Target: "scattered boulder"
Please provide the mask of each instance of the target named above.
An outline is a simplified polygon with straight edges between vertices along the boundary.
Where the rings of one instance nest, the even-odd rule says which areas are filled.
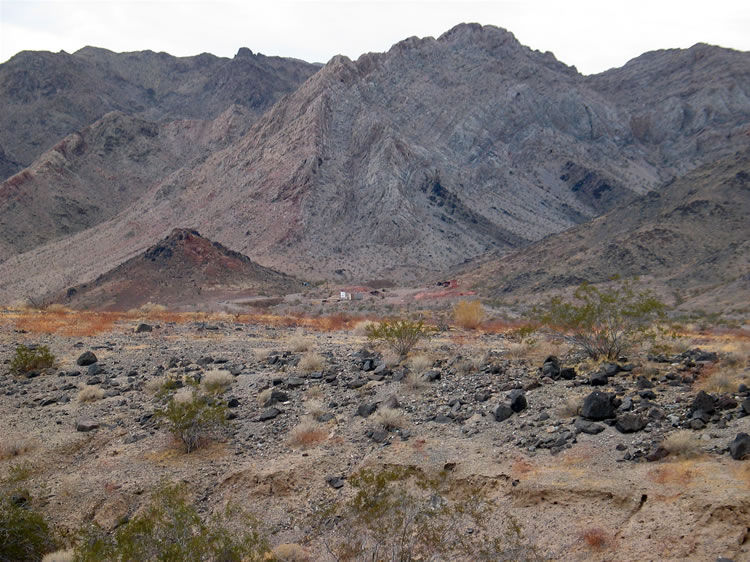
[[[263,407],[268,408],[279,402],[285,402],[289,400],[289,398],[287,394],[281,391],[277,390],[273,390],[269,398],[264,402]]]
[[[501,422],[507,419],[512,416],[514,412],[512,408],[511,408],[509,404],[502,403],[499,404],[494,413],[495,419],[496,421]]]
[[[590,376],[589,383],[592,386],[603,386],[609,384],[609,379],[605,372],[600,371],[594,373]]]
[[[274,407],[272,407],[267,409],[261,413],[258,419],[262,422],[271,420],[275,418],[282,413],[280,410]]]
[[[701,411],[710,414],[714,412],[716,403],[715,397],[709,394],[704,391],[700,391],[696,396],[690,406],[689,410],[691,414],[697,411]]]
[[[522,390],[517,389],[511,391],[509,395],[510,407],[513,412],[518,413],[526,409],[528,405],[527,400]]]
[[[585,418],[590,420],[597,421],[603,420],[615,417],[615,411],[617,406],[615,394],[605,393],[597,390],[588,395],[584,400],[581,411],[581,415]]]
[[[326,479],[327,484],[334,489],[339,489],[343,487],[345,482],[343,478],[336,476],[328,476]]]
[[[561,370],[560,363],[559,359],[555,355],[547,357],[544,362],[541,369],[542,375],[555,379],[559,378]]]
[[[588,434],[593,435],[600,433],[605,430],[605,426],[580,418],[577,418],[574,424],[575,429],[579,432]]]
[[[100,424],[94,420],[90,419],[81,419],[76,422],[76,430],[80,432],[88,432],[99,428]]]
[[[374,403],[372,404],[361,404],[357,410],[356,415],[365,418],[369,417],[373,413],[378,409],[378,405]]]
[[[135,331],[137,333],[143,333],[152,332],[153,328],[152,326],[146,323],[139,323]]]
[[[729,450],[731,457],[735,460],[742,460],[750,456],[750,436],[746,433],[742,432],[737,435],[733,441],[729,443]]]
[[[622,433],[631,433],[641,431],[647,424],[647,420],[640,415],[628,412],[619,416],[615,425],[616,429]]]
[[[78,357],[77,362],[76,360],[77,365],[82,366],[88,366],[98,362],[98,360],[95,354],[91,351],[86,351]]]

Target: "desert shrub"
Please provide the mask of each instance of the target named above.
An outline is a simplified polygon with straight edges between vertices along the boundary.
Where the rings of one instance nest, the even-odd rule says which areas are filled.
[[[511,517],[507,517],[502,535],[494,534],[489,525],[498,521],[496,507],[478,490],[467,490],[463,493],[452,491],[450,499],[447,494],[449,484],[443,473],[434,478],[429,478],[414,468],[392,467],[378,472],[364,469],[350,477],[349,482],[356,492],[350,500],[335,506],[323,514],[323,524],[329,526],[339,524],[325,544],[335,559],[340,561],[369,560],[402,562],[414,560],[457,560],[528,561],[542,559],[536,549],[525,541],[520,528]]]
[[[97,401],[103,398],[105,394],[104,390],[98,387],[94,386],[86,386],[80,390],[77,396],[77,400],[82,403],[93,402]]]
[[[405,357],[418,342],[429,335],[431,330],[424,326],[423,321],[414,322],[409,320],[395,320],[393,321],[384,321],[374,325],[367,327],[367,333],[368,339],[375,341],[381,341],[401,357]]]
[[[701,452],[701,440],[690,430],[677,430],[666,435],[661,445],[672,455],[684,458],[689,458],[698,456]]]
[[[393,350],[389,349],[382,354],[382,358],[384,363],[387,368],[392,368],[397,367],[401,363],[402,357],[397,353]]]
[[[300,358],[298,366],[302,371],[307,373],[321,371],[325,365],[325,361],[322,356],[314,352],[308,352]]]
[[[11,373],[19,374],[23,374],[33,370],[37,370],[52,367],[56,359],[47,346],[41,345],[33,347],[28,347],[24,345],[18,345],[10,364]]]
[[[393,429],[402,429],[406,424],[406,420],[404,414],[396,408],[384,407],[379,409],[371,416],[371,420],[376,424],[389,431]]]
[[[170,431],[182,444],[187,454],[199,446],[206,438],[216,433],[226,425],[226,408],[224,404],[213,397],[199,394],[193,384],[180,390],[170,399],[165,409],[156,409],[155,414],[166,421]]]
[[[580,539],[585,542],[587,546],[596,551],[602,551],[606,549],[610,546],[611,540],[609,533],[598,527],[593,527],[579,532]]]
[[[249,516],[230,510],[202,521],[194,504],[188,501],[184,485],[166,485],[155,493],[150,504],[138,515],[109,535],[96,528],[91,529],[76,549],[76,560],[80,562],[119,561],[157,561],[172,562],[233,561],[259,562],[267,559],[268,545],[257,529],[256,523]],[[227,527],[227,523],[230,516],[244,519],[244,533]]]
[[[36,442],[28,439],[23,438],[13,437],[5,435],[0,442],[0,460],[10,459],[24,454],[33,450],[36,446]]]
[[[412,357],[409,362],[409,366],[411,371],[421,374],[427,371],[433,367],[433,361],[429,356],[419,354]]]
[[[363,320],[354,325],[353,334],[357,336],[363,337],[367,337],[367,331],[368,327],[373,326],[375,323],[371,320]]]
[[[43,516],[33,509],[28,493],[24,491],[17,491],[0,497],[0,562],[12,562],[24,560],[40,560],[45,553],[54,549],[54,542],[49,528]]]
[[[316,445],[326,440],[328,436],[328,430],[320,424],[308,421],[302,421],[301,423],[290,430],[287,441],[290,446],[294,448],[308,448]]]
[[[601,357],[615,359],[627,348],[653,334],[654,323],[664,316],[665,306],[648,291],[639,291],[634,288],[633,282],[619,282],[610,288],[600,288],[584,283],[576,290],[573,301],[569,302],[557,297],[553,298],[538,313],[540,322],[554,333],[582,350],[593,359]]]
[[[579,396],[570,396],[564,400],[562,404],[556,409],[556,414],[560,417],[573,417],[578,415],[583,404],[583,397]]]
[[[289,339],[289,345],[292,351],[299,353],[308,351],[311,345],[308,339],[301,335],[302,334],[298,334]]]
[[[290,544],[281,544],[275,547],[272,551],[273,559],[279,562],[308,562],[311,558],[304,549],[298,544],[288,543]]]
[[[75,558],[75,553],[74,549],[66,549],[64,550],[60,550],[46,555],[42,558],[42,562],[74,562]]]
[[[459,326],[466,329],[476,329],[480,325],[484,318],[484,311],[481,303],[477,300],[473,301],[460,301],[455,305],[453,310],[455,323]]]
[[[229,371],[217,369],[206,372],[201,379],[201,389],[206,393],[214,395],[220,395],[230,388],[234,380],[234,376]]]
[[[423,374],[415,371],[409,371],[402,380],[404,385],[409,389],[414,391],[418,391],[423,389],[427,386],[427,382],[423,376]]]

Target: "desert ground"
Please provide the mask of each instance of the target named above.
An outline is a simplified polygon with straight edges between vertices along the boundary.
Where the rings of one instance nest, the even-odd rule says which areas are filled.
[[[294,544],[294,555],[279,549],[279,559],[336,560],[328,547],[343,531],[336,521],[320,531],[320,513],[353,497],[350,478],[364,468],[375,471],[400,467],[443,478],[439,493],[448,498],[477,493],[493,505],[487,531],[502,536],[510,516],[521,527],[524,545],[534,546],[543,558],[561,560],[750,560],[750,461],[733,459],[728,446],[739,433],[750,433],[749,366],[750,335],[746,330],[690,329],[636,349],[615,362],[591,362],[558,340],[540,333],[520,335],[515,325],[487,322],[472,330],[445,324],[402,360],[365,336],[365,320],[352,314],[298,317],[263,314],[171,313],[158,307],[122,313],[74,312],[57,306],[49,310],[5,310],[0,317],[0,377],[4,395],[0,405],[0,480],[4,494],[23,487],[54,529],[61,549],[75,545],[81,529],[93,524],[111,532],[145,507],[152,492],[167,482],[184,482],[201,514],[206,515],[237,504],[256,518],[271,547]],[[224,380],[221,398],[228,406],[228,425],[188,454],[156,413],[186,380]],[[57,359],[53,367],[21,376],[9,371],[17,345],[46,345]],[[596,390],[616,394],[613,415],[603,420],[582,416],[582,401]],[[97,361],[81,367],[79,357],[92,351]],[[696,405],[708,395],[711,407]],[[559,357],[558,370],[546,358]],[[504,416],[501,404],[513,406]]]

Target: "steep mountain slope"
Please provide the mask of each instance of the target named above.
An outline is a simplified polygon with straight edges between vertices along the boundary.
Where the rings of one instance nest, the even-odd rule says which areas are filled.
[[[32,166],[0,184],[0,261],[54,239],[81,231],[111,218],[135,201],[160,180],[198,156],[226,145],[247,129],[247,110],[233,106],[214,121],[177,121],[158,124],[131,117],[119,112],[109,113],[90,126],[65,138],[35,161]]]
[[[103,49],[87,47],[75,53],[21,52],[0,66],[0,178],[4,179],[28,165],[64,137],[92,123],[108,112],[119,111],[151,121],[183,119],[214,119],[234,104],[248,109],[248,115],[256,117],[281,97],[295,89],[320,67],[302,61],[253,54],[249,49],[242,48],[233,59],[220,58],[209,54],[180,58],[153,52],[113,53]]]
[[[283,294],[301,290],[303,285],[293,278],[256,264],[246,256],[228,249],[203,237],[196,231],[185,229],[174,229],[170,235],[141,254],[100,276],[91,283],[69,289],[60,300],[75,308],[88,308],[126,310],[152,301],[176,307],[205,302],[220,295]]]
[[[498,259],[490,259],[467,275],[468,282],[475,282],[487,295],[500,296],[531,294],[578,284],[583,281],[602,282],[617,274],[623,277],[641,276],[667,288],[677,302],[699,296],[706,291],[725,293],[722,287],[730,287],[734,293],[729,301],[746,304],[750,296],[750,150],[698,168],[656,192],[652,192],[583,225],[549,237],[522,250]]]
[[[132,256],[175,226],[190,223],[215,240],[246,253],[263,264],[308,278],[360,279],[386,276],[403,282],[433,275],[489,252],[507,252],[595,217],[659,186],[684,171],[750,145],[750,136],[738,133],[750,125],[750,111],[741,92],[750,91],[750,55],[716,48],[650,54],[620,73],[613,71],[599,77],[585,77],[546,54],[529,50],[503,29],[464,23],[435,39],[406,39],[384,54],[365,54],[355,62],[339,56],[264,114],[243,137],[147,189],[127,210],[89,230],[0,263],[0,296],[43,293],[87,281]],[[675,127],[663,138],[644,134],[639,118],[644,107],[617,93],[617,81],[625,87],[645,72],[652,78],[639,86],[650,108],[679,99],[684,112],[716,116],[702,121],[702,128]],[[669,74],[670,62],[704,52],[701,64]]]

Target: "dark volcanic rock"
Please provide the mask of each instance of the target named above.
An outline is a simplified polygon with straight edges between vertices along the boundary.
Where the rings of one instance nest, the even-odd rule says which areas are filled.
[[[596,421],[602,420],[614,417],[616,408],[615,401],[615,395],[604,393],[600,391],[594,391],[585,398],[581,410],[581,415],[585,418]]]
[[[507,404],[499,404],[495,410],[494,415],[496,421],[501,422],[507,419],[512,416],[514,412],[512,408]]]
[[[91,351],[86,351],[78,357],[77,362],[76,360],[77,365],[82,366],[88,366],[93,364],[97,362],[98,360],[95,354]]]
[[[647,420],[643,417],[637,414],[631,413],[626,413],[619,416],[615,425],[616,429],[622,433],[630,433],[640,431],[647,425]]]
[[[518,413],[526,409],[528,405],[525,395],[522,390],[515,390],[511,391],[508,397],[510,402],[510,407],[512,411]]]
[[[739,433],[732,442],[729,443],[729,451],[732,458],[736,460],[742,460],[746,458],[750,455],[750,436],[746,433]]]

